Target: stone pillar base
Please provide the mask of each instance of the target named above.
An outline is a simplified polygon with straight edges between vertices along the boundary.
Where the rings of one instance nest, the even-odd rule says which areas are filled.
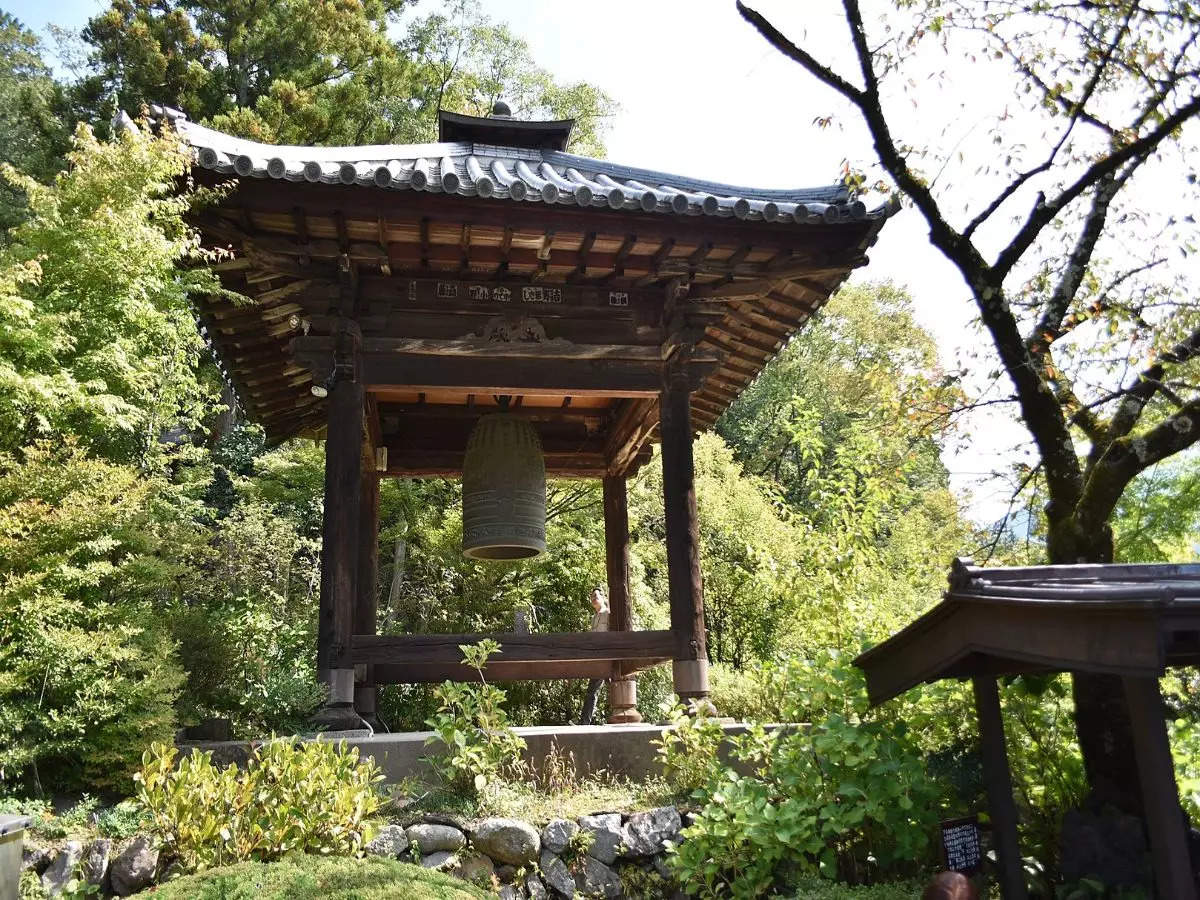
[[[610,716],[607,720],[609,724],[629,724],[642,722],[642,718],[637,708],[637,683],[635,677],[628,676],[623,678],[610,680],[609,689]]]

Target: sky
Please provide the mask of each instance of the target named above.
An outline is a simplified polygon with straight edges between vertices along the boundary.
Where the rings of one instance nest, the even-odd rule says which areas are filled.
[[[834,110],[834,96],[771,47],[739,16],[732,0],[609,0],[601,5],[573,0],[481,0],[485,14],[510,26],[528,41],[534,58],[559,79],[596,82],[621,105],[606,137],[611,160],[685,175],[759,187],[800,187],[836,181],[844,159],[867,161],[872,156],[865,131],[848,116],[823,130],[813,120]],[[917,213],[907,208],[888,222],[866,268],[854,274],[859,279],[890,279],[910,289],[920,323],[934,334],[947,364],[985,339],[970,327],[973,311],[961,276],[928,242],[928,231]],[[970,512],[981,524],[1003,516],[1009,496],[1003,484],[980,477],[1014,459],[1010,448],[1023,439],[1023,431],[993,409],[975,414],[965,424],[965,447],[943,454],[956,489],[971,495]],[[845,24],[832,8],[815,3],[763,0],[755,5],[787,34],[831,53],[845,42]],[[55,3],[9,0],[7,9],[39,33],[49,23],[77,28],[104,6],[101,0],[59,0]],[[946,105],[970,108],[994,93],[986,67],[956,70],[942,86]],[[963,134],[948,137],[961,141],[972,135],[976,122],[950,119]],[[918,135],[926,128],[921,111],[911,111],[908,123]],[[419,0],[418,14],[439,6],[434,0]]]

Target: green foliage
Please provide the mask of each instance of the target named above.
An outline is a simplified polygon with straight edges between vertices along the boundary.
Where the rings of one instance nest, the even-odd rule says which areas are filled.
[[[576,152],[602,154],[602,135],[615,104],[601,89],[585,82],[561,83],[535,64],[525,41],[483,15],[476,3],[459,0],[444,10],[400,20],[408,0],[370,0],[364,3],[311,3],[304,0],[285,0],[262,7],[226,0],[195,3],[178,0],[115,0],[83,30],[96,71],[75,88],[92,107],[114,91],[124,109],[135,110],[148,103],[167,103],[223,130],[275,144],[374,144],[436,140],[437,109],[487,115],[495,99],[506,97],[521,117],[577,118],[572,147]],[[389,29],[403,32],[399,42],[390,40]]]
[[[703,713],[690,714],[688,709],[680,705],[669,705],[666,711],[670,725],[653,743],[667,783],[678,796],[686,797],[701,789],[710,782],[716,773],[719,765],[718,753],[725,736],[720,721]]]
[[[795,900],[911,900],[920,896],[923,886],[920,882],[914,881],[895,882],[868,886],[852,886],[832,883],[818,879],[805,877],[800,879],[795,887],[795,893],[788,896]]]
[[[795,639],[782,647],[805,652],[822,646],[853,650],[865,639],[880,639],[905,624],[938,597],[948,559],[929,552],[930,547],[968,546],[968,531],[960,516],[938,453],[948,435],[949,411],[960,395],[955,379],[940,372],[932,337],[915,323],[909,295],[889,283],[844,287],[806,330],[795,338],[718,422],[718,431],[733,448],[738,462],[785,504],[788,533],[765,541],[764,557],[791,606],[772,610],[793,622]],[[718,656],[718,660],[743,664],[730,656]],[[777,647],[756,657],[768,659]]]
[[[480,796],[495,788],[503,777],[518,770],[522,763],[521,755],[526,743],[511,729],[503,706],[506,692],[486,682],[482,673],[488,657],[500,650],[500,645],[489,639],[474,645],[460,645],[465,664],[476,669],[479,675],[479,684],[445,682],[434,691],[440,703],[438,710],[425,724],[434,732],[426,741],[427,745],[440,744],[443,749],[427,758],[435,773],[452,792],[468,796]]]
[[[117,804],[101,810],[96,819],[97,830],[101,836],[117,840],[125,840],[132,837],[147,824],[144,811],[134,800],[124,800]]]
[[[768,731],[757,725],[736,745],[735,754],[752,772],[744,776],[731,769],[717,769],[708,784],[692,795],[699,805],[695,824],[684,831],[686,839],[673,854],[670,863],[688,892],[703,896],[756,897],[769,890],[783,890],[797,874],[809,872],[853,882],[913,871],[929,850],[931,829],[937,818],[937,789],[926,773],[919,747],[904,725],[881,715],[868,716],[863,676],[835,654],[825,654],[811,661],[793,660],[781,667],[781,678],[788,688],[782,721],[812,724]]]
[[[372,760],[360,761],[357,749],[326,741],[299,742],[277,738],[253,748],[246,767],[215,768],[209,752],[195,752],[179,760],[176,748],[154,743],[144,755],[137,796],[165,847],[187,872],[248,860],[272,861],[293,853],[356,855],[363,848],[366,822],[380,807],[382,800],[375,786],[383,777]]]
[[[424,900],[482,900],[488,895],[479,889],[451,876],[394,860],[375,857],[360,859],[293,854],[275,863],[248,862],[212,869],[202,873],[169,881],[153,889],[153,896],[165,900],[291,900],[302,897],[320,897],[324,900],[389,900],[396,897],[420,898]]]
[[[1117,505],[1113,519],[1114,543],[1114,558],[1121,562],[1191,562],[1198,558],[1197,550],[1200,533],[1200,457],[1193,453],[1174,460],[1160,464],[1144,472],[1128,486]]]
[[[323,688],[315,680],[311,656],[315,638],[316,608],[319,596],[319,543],[300,534],[292,518],[263,503],[235,499],[228,515],[210,523],[205,540],[190,549],[178,581],[180,597],[172,606],[168,621],[189,679],[178,709],[184,722],[213,716],[228,717],[240,733],[251,735],[302,730],[307,719],[324,698]]]
[[[30,216],[12,231],[8,244],[0,249],[0,450],[14,451],[40,438],[76,435],[83,445],[110,459],[146,464],[164,452],[159,437],[171,426],[194,427],[204,415],[211,395],[198,370],[203,343],[195,325],[189,298],[196,292],[223,292],[215,276],[205,268],[178,264],[201,261],[198,245],[182,218],[195,196],[177,186],[191,159],[175,141],[126,130],[115,142],[99,142],[85,125],[75,131],[68,168],[47,187],[10,167],[0,168],[0,178],[27,195]]]
[[[174,727],[173,703],[183,679],[155,603],[169,583],[172,569],[154,554],[168,521],[154,501],[158,483],[132,470],[89,458],[73,445],[55,449],[41,443],[26,449],[23,460],[0,454],[0,730],[7,738],[0,745],[0,775],[6,781],[24,778],[37,790],[40,776],[59,789],[88,785],[107,789],[125,787],[143,749],[150,740],[170,740]]]
[[[64,91],[54,80],[42,57],[39,39],[8,12],[0,12],[0,161],[41,182],[49,181],[61,166],[63,153],[67,150],[69,131],[63,120]],[[9,184],[0,185],[0,235],[17,224],[26,215],[26,201],[23,189]]]

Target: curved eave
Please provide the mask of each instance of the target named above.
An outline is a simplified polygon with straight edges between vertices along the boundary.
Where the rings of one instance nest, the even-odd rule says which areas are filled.
[[[559,151],[490,145],[471,141],[349,147],[310,147],[261,144],[195,124],[177,112],[156,108],[192,147],[199,165],[221,174],[250,178],[351,185],[380,189],[450,194],[459,196],[670,215],[724,218],[773,223],[782,226],[854,223],[888,216],[886,205],[869,211],[862,201],[851,198],[842,185],[788,189],[761,189],[675,175],[655,170],[622,165]]]

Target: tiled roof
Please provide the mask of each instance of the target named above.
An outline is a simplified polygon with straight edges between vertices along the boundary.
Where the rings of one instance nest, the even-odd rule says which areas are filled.
[[[189,121],[184,114],[168,108],[152,107],[153,113],[172,121],[179,134],[195,149],[198,163],[221,174],[451,194],[462,196],[679,215],[724,217],[789,224],[836,224],[886,216],[885,208],[869,211],[861,201],[851,199],[842,185],[795,189],[757,189],[678,176],[552,150],[506,147],[470,142],[331,147],[269,145],[229,135]]]

